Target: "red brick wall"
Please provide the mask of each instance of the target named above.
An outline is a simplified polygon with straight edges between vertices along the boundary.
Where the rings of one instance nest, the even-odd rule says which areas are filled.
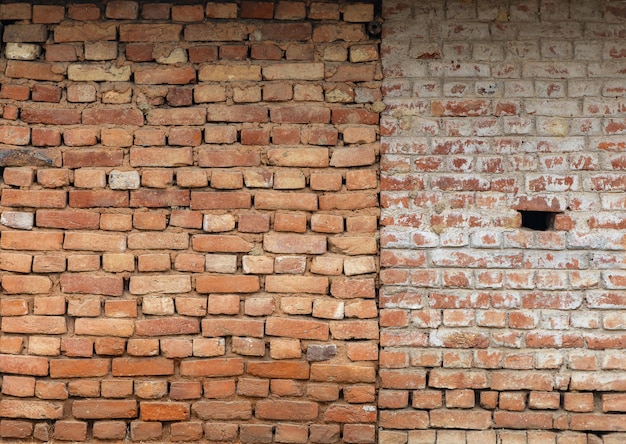
[[[1,233],[0,440],[26,439],[72,441],[123,440],[322,443],[375,441],[378,328],[376,300],[378,203],[378,114],[382,109],[378,41],[365,33],[365,24],[373,19],[374,4],[296,1],[216,3],[185,5],[112,0],[106,4],[0,4],[0,18],[4,27],[0,65]]]
[[[626,376],[624,360],[626,305],[625,252],[626,202],[624,89],[626,13],[623,3],[568,0],[476,1],[427,1],[385,0],[382,56],[386,110],[381,120],[381,269],[380,314],[381,336],[379,411],[380,438],[383,443],[625,443]],[[553,228],[544,231],[522,228],[521,212],[530,210],[556,213]]]

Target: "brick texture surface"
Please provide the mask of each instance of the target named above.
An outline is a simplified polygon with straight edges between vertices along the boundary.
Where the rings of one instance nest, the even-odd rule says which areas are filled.
[[[0,441],[143,442],[373,442],[375,434],[378,327],[374,288],[378,267],[378,113],[382,110],[380,40],[364,33],[374,11],[372,2],[341,5],[314,1],[168,2],[112,1],[84,3],[14,2],[0,5],[3,28],[0,64],[0,230],[0,388]]]
[[[465,444],[546,443],[616,444],[626,441],[625,295],[626,159],[624,4],[569,0],[284,1],[154,2],[146,1],[50,2],[32,0],[0,3],[0,286],[0,442],[144,442]],[[548,223],[546,231],[528,225],[528,212],[539,212]],[[381,37],[368,33],[379,14],[383,20]]]
[[[623,92],[619,71],[624,65],[616,32],[622,25],[623,6],[562,0],[501,2],[384,0],[383,4],[384,28],[381,46],[385,110],[381,116],[381,223],[379,421],[379,443],[451,443],[620,442],[625,440],[616,401],[623,396],[624,366],[619,363],[623,350],[624,320],[623,227]],[[528,227],[521,212],[547,212],[555,218],[547,231]]]

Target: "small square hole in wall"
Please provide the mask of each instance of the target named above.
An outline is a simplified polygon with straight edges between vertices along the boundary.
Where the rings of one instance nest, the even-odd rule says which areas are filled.
[[[521,226],[532,230],[543,231],[550,231],[554,229],[555,214],[558,214],[554,212],[536,211],[519,211],[522,217],[522,221]]]

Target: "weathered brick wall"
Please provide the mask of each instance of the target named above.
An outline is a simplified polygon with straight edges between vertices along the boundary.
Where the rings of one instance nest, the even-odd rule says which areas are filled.
[[[384,33],[381,49],[386,110],[381,120],[381,330],[379,417],[382,443],[470,443],[626,443],[626,420],[626,357],[624,353],[626,321],[625,226],[626,218],[625,130],[626,12],[623,2],[548,0],[497,1],[387,0],[383,3]],[[553,227],[545,231],[522,228],[521,210],[556,213]]]
[[[112,0],[105,4],[2,3],[0,9],[3,31],[0,76],[1,251],[0,440],[26,439],[71,441],[124,440],[317,443],[374,442],[376,417],[375,385],[378,353],[378,328],[375,287],[378,258],[378,113],[382,110],[378,40],[365,34],[366,24],[374,17],[374,4],[306,1],[204,3],[189,5]]]

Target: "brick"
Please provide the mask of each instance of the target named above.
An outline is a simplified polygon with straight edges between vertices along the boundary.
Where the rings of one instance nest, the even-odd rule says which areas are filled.
[[[242,23],[213,23],[210,22],[202,24],[194,24],[186,25],[184,31],[184,39],[187,41],[217,41],[221,42],[228,41],[243,41],[247,39],[248,35],[248,31],[247,26]]]
[[[119,26],[119,38],[121,42],[161,42],[168,41],[175,42],[180,40],[182,25],[174,24],[123,24]]]
[[[99,419],[122,418],[132,418],[136,417],[138,408],[137,401],[131,400],[75,400],[72,404],[72,414],[75,418],[86,419]]]
[[[318,414],[318,403],[302,401],[261,400],[256,403],[255,410],[255,416],[262,419],[285,420],[303,421],[317,418]]]
[[[67,293],[98,294],[117,296],[121,296],[123,291],[123,280],[121,277],[113,276],[89,276],[78,274],[65,274],[61,276],[61,287],[63,291]]]
[[[2,420],[0,423],[0,436],[7,438],[28,438],[33,432],[33,425],[29,421],[11,420]]]
[[[207,109],[207,122],[240,122],[265,123],[269,121],[268,111],[266,107],[254,105],[213,105]],[[205,81],[200,75],[200,80]]]
[[[300,23],[275,23],[263,23],[255,34],[253,34],[255,40],[262,41],[306,41],[310,39],[312,35],[312,25],[306,22]]]
[[[31,100],[38,102],[42,102],[59,103],[61,99],[61,90],[59,87],[48,85],[37,84],[33,86],[32,91]]]
[[[98,421],[94,422],[93,429],[93,434],[94,438],[99,439],[123,439],[126,435],[127,431],[127,427],[126,422],[122,421]]]
[[[199,108],[191,108],[187,109],[155,109],[148,112],[147,119],[148,124],[153,125],[203,125],[206,121],[206,110]]]
[[[91,167],[112,167],[121,166],[123,161],[123,152],[120,150],[94,150],[84,149],[79,151],[68,151],[64,153],[63,158],[64,166],[68,168]]]
[[[189,235],[186,233],[160,233],[156,237],[154,233],[132,233],[128,235],[128,249],[154,249],[163,250],[167,249],[172,250],[178,250],[187,249],[189,244]]]
[[[329,151],[325,148],[306,148],[302,149],[292,148],[277,148],[268,150],[268,164],[285,167],[302,167],[323,168],[329,166]]]
[[[288,64],[274,64],[263,68],[263,78],[266,80],[319,80],[324,78],[324,63],[290,63]]]
[[[65,75],[53,72],[52,65],[46,63],[30,61],[12,60],[8,60],[5,75],[10,78],[21,78],[37,80],[57,82],[65,80]],[[23,110],[22,111],[22,120],[25,120]]]
[[[209,322],[203,322],[202,329],[203,336],[244,336],[262,338],[263,336],[264,326],[262,321],[252,320],[222,319],[216,319]]]
[[[196,77],[196,71],[191,67],[151,67],[149,68],[142,68],[136,69],[134,73],[136,84],[143,84],[154,85],[159,84],[169,84],[182,85],[191,83],[195,83]]]
[[[46,276],[27,276],[7,275],[2,277],[2,287],[6,293],[11,294],[21,293],[22,294],[46,294],[50,292],[52,285],[51,281]]]
[[[283,318],[268,318],[266,322],[266,335],[304,339],[328,340],[329,331],[327,323],[318,321],[311,321]]]
[[[107,18],[116,19],[136,19],[138,15],[138,3],[133,1],[114,1],[106,4],[105,15]]]
[[[303,293],[326,294],[328,287],[328,280],[326,277],[304,276],[266,276],[266,291],[273,293]]]
[[[4,84],[0,89],[0,98],[5,99],[11,99],[20,101],[24,101],[29,99],[30,95],[30,88],[26,85],[20,85]]]
[[[136,321],[135,326],[135,334],[139,336],[181,335],[186,334],[197,334],[200,330],[200,326],[196,319],[191,319],[179,317],[179,318],[171,317],[173,318],[161,319],[149,319]]]
[[[190,408],[189,404],[180,402],[147,402],[145,401],[140,404],[141,419],[144,421],[184,421],[189,419],[190,415]]]
[[[61,419],[63,416],[63,404],[46,401],[33,401],[5,399],[0,400],[0,415],[4,418],[20,418],[46,420]]]
[[[260,157],[259,153],[253,152],[246,152],[244,153],[233,150],[213,150],[209,151],[200,149],[198,157],[198,166],[203,167],[221,167],[221,168],[238,166],[245,167],[260,166]],[[220,140],[220,142],[231,143],[230,136],[228,136],[226,140]],[[205,132],[205,140],[206,142],[208,132]],[[234,136],[236,140],[236,131],[234,131]],[[225,127],[229,129],[233,127]],[[231,131],[226,132],[231,133]]]
[[[173,361],[168,359],[158,357],[160,358],[114,358],[112,362],[112,376],[150,376],[171,375],[174,371]]]
[[[59,232],[35,232],[13,231],[4,231],[0,243],[1,241],[2,248],[10,250],[35,250],[39,251],[60,250],[62,247],[63,237],[63,233]]]
[[[191,282],[188,276],[133,276],[130,279],[130,290],[131,294],[166,293],[184,293],[191,290]]]
[[[64,208],[66,205],[66,195],[65,191],[55,190],[22,190],[6,189],[2,191],[1,203],[5,206],[14,206],[40,208]]]
[[[0,355],[0,367],[3,373],[8,373],[21,375],[42,376],[46,376],[48,373],[48,361],[46,358],[34,356],[8,355]],[[3,326],[2,331],[8,331]]]
[[[257,192],[255,196],[255,208],[261,210],[285,210],[308,211],[315,211],[318,207],[317,201],[318,201],[317,195],[310,193],[291,193],[269,192]]]
[[[134,329],[134,321],[127,319],[100,319],[80,318],[76,320],[76,333],[79,334],[95,336],[111,336],[128,337],[132,336]]]
[[[71,378],[94,377],[98,377],[105,376],[110,370],[110,359],[52,359],[50,362],[50,378]]]
[[[87,109],[82,112],[82,123],[86,125],[101,125],[105,124],[120,125],[129,125],[142,126],[144,122],[143,112],[135,109],[100,109]]]
[[[129,66],[118,67],[111,65],[91,65],[78,63],[68,66],[67,73],[68,79],[74,81],[90,81],[94,82],[101,81],[130,81],[131,71]],[[93,114],[90,110],[88,115],[93,116]],[[94,120],[88,120],[95,124]]]
[[[201,275],[196,278],[196,291],[200,293],[252,293],[258,291],[260,287],[258,276],[246,276],[230,275],[219,276]]]
[[[74,62],[78,60],[77,51],[75,46],[71,44],[56,44],[52,45],[47,45],[46,48],[45,59],[49,62]]]

